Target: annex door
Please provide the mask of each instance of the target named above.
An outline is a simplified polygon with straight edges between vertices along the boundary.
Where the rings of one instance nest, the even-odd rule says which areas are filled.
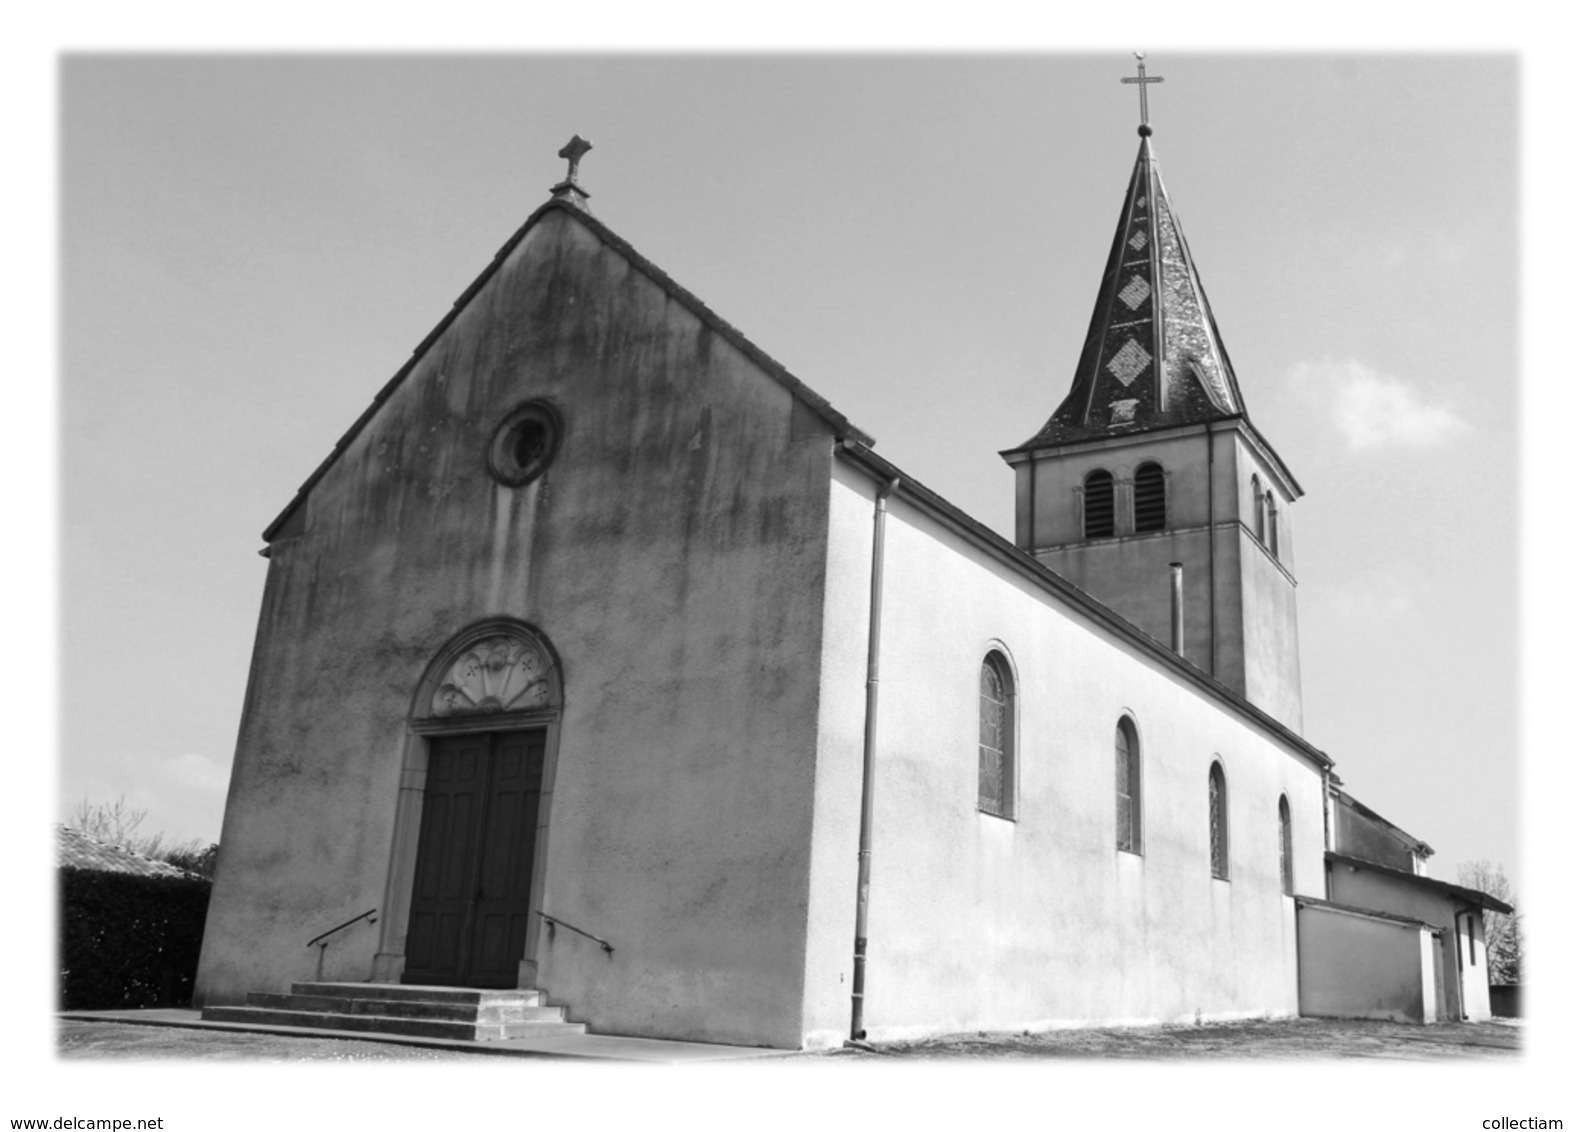
[[[407,983],[509,988],[517,985],[519,963],[524,953],[542,774],[545,731],[482,733],[434,739],[430,750],[402,980]]]

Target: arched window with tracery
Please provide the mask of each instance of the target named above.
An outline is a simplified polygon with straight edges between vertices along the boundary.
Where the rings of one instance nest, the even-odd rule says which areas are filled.
[[[1116,845],[1118,849],[1140,854],[1142,850],[1141,773],[1140,747],[1135,727],[1130,717],[1122,717],[1117,726],[1115,741]]]
[[[1293,896],[1294,892],[1292,833],[1290,807],[1286,797],[1282,794],[1278,803],[1280,869],[1283,895]]]
[[[980,811],[1004,818],[1013,818],[1015,742],[1014,730],[1013,691],[1009,667],[999,651],[992,651],[985,658],[980,668],[979,690],[978,807]]]
[[[1083,485],[1083,503],[1084,537],[1088,539],[1113,537],[1115,533],[1114,481],[1111,472],[1096,469],[1085,477]]]
[[[1167,524],[1166,491],[1165,474],[1163,469],[1158,463],[1148,462],[1139,466],[1135,472],[1133,489],[1134,529],[1138,533],[1164,530]]]
[[[1228,842],[1229,838],[1227,790],[1222,765],[1216,761],[1210,768],[1208,784],[1211,871],[1213,877],[1223,880],[1229,880]]]

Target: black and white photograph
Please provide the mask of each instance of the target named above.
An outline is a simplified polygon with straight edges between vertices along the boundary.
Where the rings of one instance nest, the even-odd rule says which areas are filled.
[[[976,1119],[991,1090],[1030,1121],[1032,1095],[1063,1094],[1070,1119],[1152,1124],[1278,1126],[1561,1128],[1557,873],[1534,821],[1558,738],[1529,714],[1567,664],[1532,648],[1560,638],[1566,594],[1533,602],[1532,558],[1555,569],[1564,502],[1527,468],[1558,476],[1533,364],[1531,322],[1567,284],[1537,273],[1534,147],[1560,145],[1525,93],[1533,59],[1516,45],[1173,46],[1135,26],[1124,39],[956,49],[781,44],[211,49],[57,43],[49,56],[53,226],[39,235],[56,286],[39,316],[37,490],[46,587],[12,649],[37,671],[35,761],[7,843],[32,876],[16,970],[35,991],[17,1053],[40,1068],[6,1116],[12,1127],[249,1128],[545,1118],[611,1128],[662,1117],[706,1127],[776,1127],[845,1115],[925,1126]]]

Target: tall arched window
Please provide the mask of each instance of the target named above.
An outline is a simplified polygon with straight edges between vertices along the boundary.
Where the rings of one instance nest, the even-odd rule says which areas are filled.
[[[1117,726],[1115,745],[1116,817],[1116,844],[1118,849],[1134,853],[1141,853],[1141,782],[1139,742],[1134,725],[1129,717],[1122,717]]]
[[[1264,541],[1270,553],[1277,558],[1279,550],[1277,509],[1273,494],[1270,490],[1265,496],[1266,522],[1266,536]]]
[[[1253,530],[1258,540],[1266,545],[1265,502],[1263,490],[1258,476],[1254,473],[1250,480],[1253,504]]]
[[[1138,466],[1134,478],[1134,530],[1139,533],[1164,530],[1166,526],[1165,476],[1162,467],[1158,463],[1149,462]]]
[[[1222,765],[1216,761],[1210,768],[1208,786],[1210,834],[1210,852],[1212,876],[1222,880],[1228,880],[1229,874],[1228,849],[1228,810],[1226,785]]]
[[[978,808],[983,812],[1004,818],[1013,818],[1014,778],[1014,730],[1013,692],[1009,667],[999,651],[992,651],[986,657],[980,669],[979,692],[979,741]]]
[[[1114,484],[1112,473],[1102,470],[1095,470],[1085,477],[1083,487],[1084,537],[1088,539],[1112,537],[1115,533]]]
[[[1294,892],[1292,838],[1290,806],[1286,797],[1281,795],[1278,806],[1280,866],[1282,889],[1285,896],[1293,896]]]

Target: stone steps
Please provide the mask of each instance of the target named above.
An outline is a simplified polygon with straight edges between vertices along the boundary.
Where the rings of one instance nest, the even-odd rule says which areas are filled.
[[[478,1041],[586,1033],[585,1025],[566,1021],[563,1007],[542,1005],[540,991],[532,989],[503,990],[386,984],[309,982],[293,984],[289,993],[252,992],[244,1006],[213,1006],[203,1009],[202,1020]]]

